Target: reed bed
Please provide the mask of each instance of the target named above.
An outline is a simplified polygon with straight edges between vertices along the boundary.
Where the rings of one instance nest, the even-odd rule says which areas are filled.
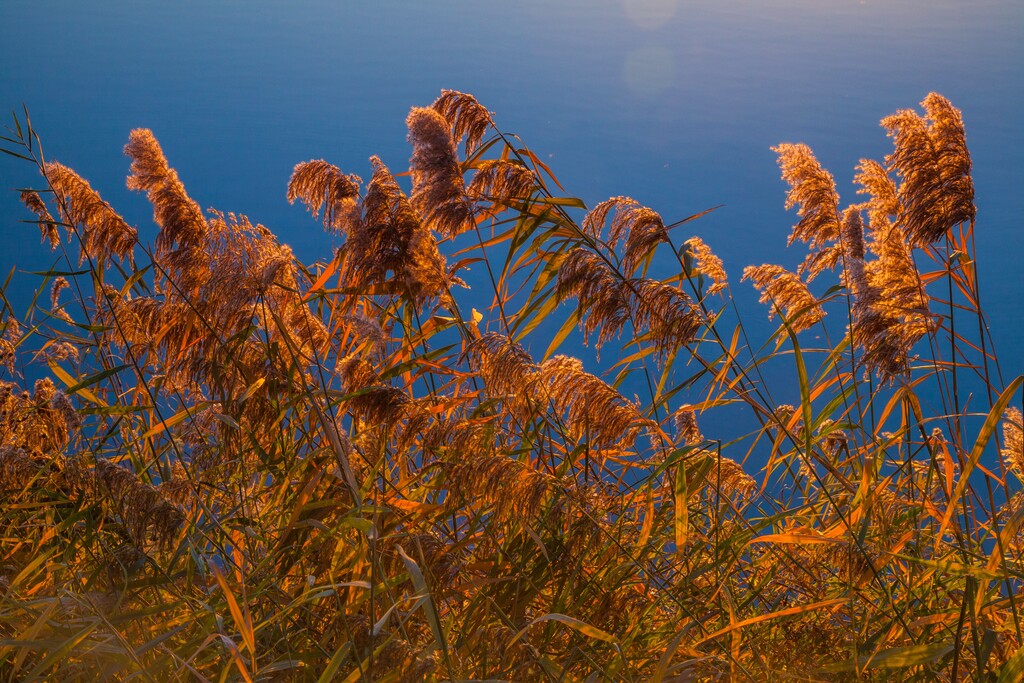
[[[342,243],[334,255],[307,266],[267,228],[241,215],[199,208],[149,129],[130,132],[128,185],[150,201],[157,235],[150,244],[76,171],[46,158],[27,115],[16,117],[2,148],[41,174],[20,197],[57,261],[25,311],[3,297],[0,349],[0,674],[6,680],[278,681],[561,680],[611,681],[1017,681],[1024,675],[1019,599],[1024,543],[1021,377],[1002,378],[981,306],[974,246],[974,188],[961,113],[939,94],[883,120],[894,151],[858,165],[859,202],[844,205],[831,175],[804,144],[775,147],[796,220],[788,242],[807,256],[796,270],[763,263],[731,280],[696,215],[669,221],[629,197],[614,197],[587,210],[519,138],[498,128],[492,113],[469,94],[446,91],[431,105],[410,110],[408,173],[395,173],[378,157],[356,168],[313,159],[298,164],[281,198],[300,203]],[[733,297],[749,298],[753,287],[777,326],[767,339],[752,339]],[[734,433],[711,433],[718,412],[738,416]],[[569,352],[584,340],[604,354]]]

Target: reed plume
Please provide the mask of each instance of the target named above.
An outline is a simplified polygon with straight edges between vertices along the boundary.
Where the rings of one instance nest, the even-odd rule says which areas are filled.
[[[863,207],[859,205],[852,205],[844,211],[841,232],[841,241],[843,252],[844,273],[843,278],[846,285],[855,299],[860,299],[867,295],[869,285],[867,281],[865,266],[866,249],[864,239],[864,228],[861,214]]]
[[[132,251],[137,241],[137,231],[126,223],[122,217],[83,179],[70,169],[56,162],[48,162],[44,168],[47,180],[61,204],[61,209],[68,224],[80,226],[82,230],[80,242],[82,250],[81,260],[92,258],[104,263],[112,255],[121,260],[132,258]]]
[[[677,409],[673,415],[672,418],[678,438],[687,446],[697,446],[704,443],[705,439],[699,428],[695,411],[692,406],[688,404],[684,404]]]
[[[535,188],[535,177],[533,172],[522,164],[502,159],[484,160],[479,164],[467,189],[468,196],[475,201],[488,201],[494,204],[508,207],[516,200],[522,200],[530,196]]]
[[[430,106],[444,117],[451,129],[451,137],[457,143],[465,137],[466,153],[471,155],[481,142],[486,131],[492,125],[491,113],[476,100],[472,95],[453,90],[442,90],[442,95]]]
[[[755,480],[745,472],[740,464],[731,459],[705,449],[698,449],[688,457],[689,464],[703,461],[710,462],[710,470],[704,481],[704,491],[709,494],[723,495],[738,502],[743,502],[750,498],[757,486]],[[701,432],[695,411],[691,405],[685,403],[673,413],[672,418],[678,439],[686,446],[695,448],[706,444],[707,440]],[[694,477],[692,471],[688,473],[677,473],[676,476],[686,476],[688,480]],[[692,490],[688,482],[687,490]]]
[[[854,258],[847,259],[847,279],[855,296],[851,328],[854,344],[866,351],[862,361],[868,368],[879,373],[883,380],[891,380],[906,369],[909,352],[921,338],[936,326],[929,313],[929,301],[911,254],[911,247],[899,226],[904,212],[901,196],[902,192],[882,165],[870,160],[861,160],[855,180],[862,186],[859,192],[869,194],[869,201],[864,205],[855,205],[848,210],[848,220],[860,222],[860,209],[867,209],[870,237],[868,249],[877,259],[867,263]],[[853,243],[857,238],[854,230],[846,240]],[[859,244],[853,244],[852,248],[863,251]]]
[[[446,286],[445,260],[438,250],[436,241],[428,229],[423,226],[418,215],[386,166],[376,157],[371,157],[374,172],[365,192],[362,219],[349,228],[347,241],[344,247],[351,284],[358,288],[393,285],[417,306],[443,292]]]
[[[535,380],[538,367],[529,354],[523,347],[506,336],[495,332],[485,334],[471,344],[467,349],[466,355],[470,358],[474,370],[480,375],[492,396],[514,398],[518,396],[528,395]]]
[[[356,356],[349,356],[338,361],[336,370],[348,395],[347,404],[352,413],[369,425],[392,423],[404,416],[410,404],[409,396],[400,389],[385,384],[369,362]]]
[[[516,460],[503,453],[495,455],[472,455],[460,458],[451,464],[447,479],[454,497],[452,503],[479,500],[490,506],[496,516],[503,521],[520,521],[527,524],[538,515],[544,502],[548,499],[553,484],[551,477],[533,469],[527,464]]]
[[[826,314],[819,302],[810,292],[807,286],[798,276],[777,265],[765,264],[759,266],[748,266],[743,273],[743,280],[750,280],[761,293],[760,302],[771,304],[769,320],[777,314],[784,318],[795,333],[805,330],[822,320]]]
[[[92,470],[95,481],[86,488],[94,495],[108,495],[110,503],[119,511],[123,524],[128,528],[135,543],[144,547],[151,531],[155,540],[162,545],[169,544],[183,523],[185,517],[179,508],[166,500],[155,487],[142,481],[132,472],[108,460],[97,460]]]
[[[608,448],[632,443],[643,428],[651,426],[651,422],[641,416],[636,405],[628,401],[616,390],[597,377],[584,371],[581,360],[566,356],[555,356],[540,365],[539,376],[556,409],[566,415],[572,436],[577,439],[585,439],[595,448]]]
[[[711,280],[712,284],[706,291],[706,295],[714,295],[724,290],[727,286],[727,276],[722,260],[712,252],[709,246],[698,237],[694,236],[685,242],[694,260],[696,273],[706,277]]]
[[[929,303],[902,232],[893,224],[885,223],[871,228],[872,236],[869,248],[878,258],[866,264],[863,280],[855,294],[853,317],[851,328],[854,344],[866,351],[861,361],[869,368],[878,372],[884,381],[891,380],[906,369],[910,351],[923,336],[934,329],[935,324],[929,313]]]
[[[409,200],[427,226],[446,237],[453,237],[471,228],[471,207],[468,199],[455,144],[449,131],[449,125],[445,118],[434,109],[415,107],[407,117],[408,139],[414,150],[409,164],[414,189]]]
[[[35,456],[51,456],[63,452],[81,423],[79,416],[70,405],[65,394],[57,390],[51,379],[45,378],[36,381],[32,393],[21,391],[13,384],[0,381],[0,444],[24,450]]]
[[[838,240],[841,232],[838,203],[839,198],[832,175],[821,166],[808,145],[783,143],[771,149],[776,152],[783,179],[790,185],[786,200],[785,209],[796,207],[800,219],[792,230],[788,244],[792,245],[797,240],[809,243],[810,252],[797,271],[799,276],[806,276],[807,282],[813,281],[822,271],[834,269],[841,257],[840,246],[831,243]]]
[[[2,335],[0,335],[0,366],[4,367],[11,373],[15,372],[16,352],[22,332],[21,327],[12,316],[8,316],[4,321],[4,330]]]
[[[814,249],[822,247],[828,242],[838,239],[840,231],[838,212],[839,197],[832,175],[822,167],[808,145],[783,143],[771,149],[776,152],[783,179],[790,185],[785,204],[786,209],[796,208],[800,221],[793,227],[789,240],[789,245],[798,240],[808,243]]]
[[[53,250],[60,245],[60,235],[55,221],[38,193],[31,190],[23,190],[20,194],[20,198],[24,205],[36,215],[38,219],[37,224],[41,233],[42,240],[49,243],[51,250]]]
[[[868,159],[861,159],[854,179],[861,187],[857,193],[868,194],[870,198],[866,207],[869,218],[869,223],[873,225],[882,225],[888,222],[892,222],[899,214],[901,210],[897,186],[885,168],[876,161]]]
[[[50,296],[50,300],[51,314],[56,318],[69,322],[73,322],[68,313],[59,306],[59,298],[62,291],[70,286],[66,278],[62,276],[58,276],[54,280],[51,287]]]
[[[647,330],[650,338],[660,354],[690,343],[703,322],[698,309],[690,298],[678,288],[647,278],[624,279],[617,275],[601,256],[583,247],[576,247],[566,256],[558,272],[556,291],[559,300],[574,297],[578,300],[581,313],[580,325],[587,337],[597,330],[597,347],[618,336],[627,322],[632,321],[638,331]]]
[[[1024,417],[1020,409],[1012,406],[1007,408],[1003,415],[1002,431],[1003,435],[1003,447],[1000,452],[1007,469],[1013,471],[1021,481],[1024,481]]]
[[[650,339],[657,353],[662,356],[693,341],[704,322],[699,310],[690,297],[678,288],[655,280],[643,278],[630,281],[629,289],[633,311],[633,319],[638,328],[648,330]]]
[[[384,352],[387,343],[386,334],[379,320],[360,313],[352,313],[339,315],[339,324],[336,332],[337,336],[346,339],[351,338],[351,345],[357,347],[363,347],[371,354],[379,354]]]
[[[189,197],[175,170],[170,167],[157,140],[149,129],[140,128],[132,130],[124,152],[132,160],[131,173],[126,181],[128,189],[146,192],[149,200],[154,208],[154,220],[160,228],[156,241],[158,254],[166,253],[177,247],[184,249],[201,246],[206,232],[206,220],[198,204]]]
[[[755,480],[745,472],[742,466],[732,459],[719,455],[715,460],[712,471],[709,477],[707,487],[738,501],[744,501],[750,498],[757,487]]]
[[[893,139],[894,150],[885,161],[901,180],[897,195],[902,207],[896,223],[904,232],[911,247],[925,247],[941,239],[951,227],[963,222],[973,222],[976,213],[970,156],[966,146],[962,115],[946,99],[936,93],[930,93],[922,103],[927,119],[912,110],[901,110],[881,122]]]
[[[577,247],[567,254],[558,271],[556,293],[560,301],[574,296],[578,301],[580,311],[587,314],[580,319],[580,326],[587,338],[598,330],[597,346],[598,350],[606,342],[618,336],[629,319],[631,309],[629,293],[600,256],[582,247]]]
[[[628,197],[613,197],[599,204],[584,217],[582,224],[583,231],[596,240],[601,240],[608,214],[612,213],[612,220],[608,229],[607,242],[612,249],[624,241],[624,248],[621,262],[622,270],[627,276],[633,275],[642,262],[650,258],[659,243],[668,242],[667,231],[659,214]]]
[[[32,485],[37,478],[44,474],[44,463],[24,449],[9,445],[0,445],[0,490],[6,498],[7,492],[21,491]]]
[[[312,160],[297,164],[289,180],[287,190],[287,200],[292,204],[297,198],[306,206],[314,218],[318,218],[322,208],[324,228],[341,230],[354,219],[352,214],[357,208],[361,178],[355,174],[347,175],[341,172],[339,168],[323,160]]]

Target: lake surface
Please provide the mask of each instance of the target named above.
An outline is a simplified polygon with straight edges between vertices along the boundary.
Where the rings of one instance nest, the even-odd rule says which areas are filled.
[[[285,184],[295,162],[321,157],[368,178],[367,156],[377,154],[397,169],[408,160],[404,121],[409,106],[429,104],[443,87],[472,92],[551,166],[570,193],[592,205],[612,195],[628,195],[661,212],[667,223],[721,203],[721,209],[691,226],[723,257],[742,307],[757,294],[738,278],[744,265],[770,262],[794,266],[803,255],[784,246],[794,215],[783,210],[785,188],[769,147],[781,141],[806,142],[836,177],[844,202],[856,201],[851,176],[860,157],[881,158],[891,147],[878,120],[900,108],[915,107],[932,89],[945,95],[964,112],[974,164],[979,212],[977,238],[984,301],[1006,378],[1024,367],[1024,338],[1019,329],[1024,289],[1024,190],[1024,4],[1017,0],[802,0],[664,0],[353,2],[49,2],[4,0],[0,30],[0,110],[28,107],[48,155],[75,168],[133,223],[151,234],[151,209],[142,197],[123,188],[128,164],[120,152],[132,127],[151,127],[191,193],[201,205],[244,213],[270,227],[305,259],[327,258],[336,239],[323,234],[301,208],[285,202]],[[3,250],[0,271],[37,269],[50,264],[13,191],[0,198]],[[35,183],[28,166],[6,157],[0,161],[0,188]],[[12,285],[11,296],[25,301],[36,281],[27,275]]]

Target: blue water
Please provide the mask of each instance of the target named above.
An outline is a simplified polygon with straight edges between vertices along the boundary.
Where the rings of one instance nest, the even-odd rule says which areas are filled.
[[[1024,197],[1024,4],[1017,0],[802,0],[598,0],[495,2],[145,2],[5,0],[0,15],[0,112],[27,105],[49,155],[75,168],[132,222],[151,234],[151,210],[143,198],[123,188],[128,164],[120,152],[132,127],[152,128],[192,195],[203,205],[244,213],[270,227],[307,260],[329,257],[333,241],[300,209],[285,202],[285,184],[295,162],[322,157],[366,177],[371,153],[402,169],[408,158],[404,122],[409,106],[429,104],[444,87],[472,92],[494,112],[501,127],[517,133],[550,164],[569,191],[591,205],[611,195],[628,195],[660,211],[667,223],[717,204],[726,206],[692,226],[723,258],[739,298],[757,299],[752,289],[738,281],[743,265],[767,262],[795,265],[803,255],[784,246],[794,216],[783,211],[784,190],[770,146],[782,141],[806,141],[836,177],[845,200],[854,202],[853,168],[861,157],[882,158],[890,146],[877,120],[899,108],[914,107],[931,89],[943,93],[963,110],[974,160],[979,214],[977,238],[983,296],[1004,371],[1010,377],[1024,367],[1024,336],[1020,331]],[[1,273],[50,265],[33,226],[17,223],[27,215],[13,192],[0,197]],[[26,164],[0,158],[0,189],[34,183]],[[24,276],[11,285],[12,298],[26,297],[36,282]]]

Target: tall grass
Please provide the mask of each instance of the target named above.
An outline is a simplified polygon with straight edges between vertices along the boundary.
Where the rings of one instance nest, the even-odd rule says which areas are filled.
[[[895,146],[890,156],[858,166],[864,202],[843,206],[832,178],[803,144],[775,148],[798,220],[788,241],[808,255],[796,273],[768,263],[743,271],[779,325],[767,339],[751,339],[728,277],[708,235],[698,238],[700,214],[672,221],[626,197],[615,197],[590,209],[565,192],[549,168],[470,95],[447,91],[432,105],[409,113],[410,187],[375,156],[367,182],[322,159],[297,164],[286,193],[344,241],[332,258],[306,266],[267,228],[239,215],[200,210],[148,129],[130,132],[128,187],[147,194],[158,231],[151,246],[75,171],[47,159],[26,115],[16,119],[3,150],[38,167],[39,186],[20,195],[58,260],[25,312],[4,297],[0,395],[0,673],[8,681],[51,680],[615,680],[1018,680],[1024,669],[1018,594],[1022,577],[1023,465],[1019,378],[1002,379],[978,292],[971,165],[960,113],[939,94],[883,120]],[[600,362],[562,354],[583,338],[604,349]],[[716,412],[736,417],[734,434],[702,430]],[[778,405],[778,395],[799,395],[798,405]]]

